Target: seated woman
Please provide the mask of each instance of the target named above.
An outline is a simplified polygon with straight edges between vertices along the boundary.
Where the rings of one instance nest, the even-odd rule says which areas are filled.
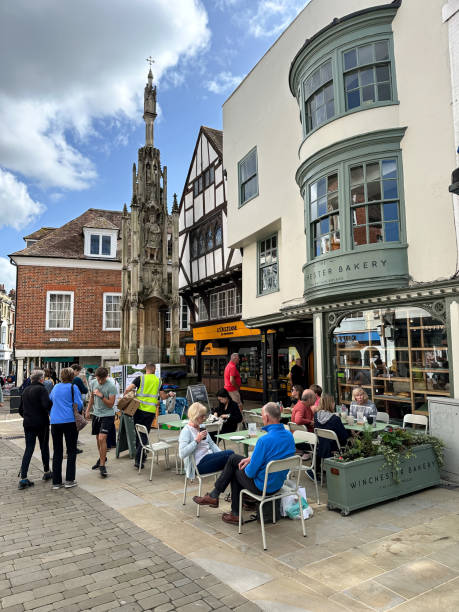
[[[293,410],[293,408],[299,400],[300,402],[303,392],[303,387],[300,385],[296,384],[292,386],[291,393],[291,401],[290,410]],[[284,409],[285,411],[285,406]]]
[[[324,394],[321,398],[319,405],[315,410],[314,423],[315,428],[332,430],[336,433],[341,446],[344,445],[352,433],[345,429],[340,417],[335,412],[335,402],[333,397],[328,394]],[[332,456],[333,452],[338,449],[335,441],[319,437],[319,441],[317,451],[317,457],[321,458],[327,458]]]
[[[316,384],[312,384],[309,388],[311,390],[315,393],[316,399],[314,404],[312,404],[316,407],[318,406],[322,395],[322,388],[321,386]]]
[[[227,390],[223,388],[217,392],[217,399],[219,403],[214,413],[215,417],[223,418],[224,422],[221,428],[221,433],[227,433],[236,431],[238,423],[242,422],[242,415],[238,405],[235,401],[231,399]]]
[[[365,417],[372,416],[376,418],[377,414],[377,409],[374,403],[370,401],[368,395],[362,387],[357,387],[353,389],[352,396],[352,402],[350,406],[349,413],[352,416],[356,418],[357,416],[357,411],[363,410]]]
[[[193,456],[200,473],[204,474],[218,471],[223,469],[230,455],[235,452],[231,450],[221,451],[211,438],[206,429],[201,429],[201,426],[206,419],[207,415],[207,410],[205,406],[195,401],[189,408],[188,413],[189,423],[182,429],[179,438],[179,457],[183,459],[187,478],[194,479],[195,475],[194,465],[192,461]]]

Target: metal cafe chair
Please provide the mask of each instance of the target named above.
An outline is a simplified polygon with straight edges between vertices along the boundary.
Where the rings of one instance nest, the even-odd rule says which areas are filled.
[[[425,427],[425,433],[428,433],[428,417],[424,415],[405,414],[403,420],[403,429],[406,429],[406,424],[408,423],[414,425],[419,425]]]
[[[161,425],[166,422],[181,421],[180,416],[176,413],[171,413],[169,414],[159,415],[157,418],[157,442],[165,442],[170,445],[174,448],[175,456],[175,461],[176,473],[178,473],[178,463],[177,459],[178,455],[179,435],[179,432],[169,432],[169,436],[167,430],[161,429]]]
[[[337,435],[334,431],[326,429],[318,428],[314,428],[314,433],[319,437],[317,438],[322,438],[334,441],[337,445],[338,451],[342,452],[341,451],[341,446]],[[323,466],[324,460],[322,457],[321,462],[320,472],[321,478],[321,489],[323,486],[323,478],[324,468]]]
[[[244,410],[242,411],[243,419],[245,424],[251,423],[255,423],[258,425],[263,426],[263,419],[261,415],[254,414],[252,411],[248,410]]]
[[[299,491],[299,482],[301,471],[301,458],[297,455],[283,459],[270,461],[266,466],[264,483],[261,496],[246,489],[241,490],[239,498],[239,534],[242,534],[242,514],[243,496],[245,495],[254,499],[259,502],[259,509],[261,529],[262,533],[263,549],[267,550],[263,510],[264,503],[272,502],[273,508],[273,520],[275,523],[275,500],[291,495],[297,495],[300,508],[300,514],[303,536],[306,537],[306,532],[305,525],[301,503],[301,497]],[[279,490],[271,494],[267,493],[266,491],[269,474],[287,470],[297,473],[296,478],[295,487],[291,488],[283,487]]]
[[[216,480],[218,475],[220,474],[221,470],[216,472],[201,474],[200,473],[196,464],[194,454],[191,458],[194,468],[195,476],[198,481],[198,497],[202,496],[202,482],[203,478],[212,477]],[[186,505],[186,496],[188,484],[188,478],[185,472],[184,492],[183,499],[183,505]],[[200,505],[196,504],[197,509],[196,510],[196,516],[199,517],[200,515]]]
[[[153,480],[152,479],[153,467],[155,454],[164,450],[165,456],[166,467],[169,468],[169,450],[171,446],[165,442],[158,442],[154,443],[150,440],[147,428],[141,424],[136,424],[135,426],[137,435],[139,439],[142,449],[139,464],[139,473],[140,473],[143,460],[143,454],[147,455],[151,452],[152,457],[149,481]],[[147,439],[145,443],[141,434],[145,435]]]
[[[388,423],[389,423],[389,415],[387,412],[383,412],[379,411],[377,412],[376,421],[378,421]]]
[[[312,455],[310,459],[301,459],[301,470],[305,471],[309,470],[313,472],[314,478],[314,483],[316,492],[317,504],[320,505],[316,472],[316,452],[318,441],[317,434],[308,431],[304,425],[298,425],[292,422],[288,422],[289,429],[294,437],[295,444],[306,443],[310,446]]]

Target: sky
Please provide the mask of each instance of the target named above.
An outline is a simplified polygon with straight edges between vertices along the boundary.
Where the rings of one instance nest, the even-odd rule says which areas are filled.
[[[1,0],[0,5],[0,56],[2,60],[0,86],[0,281],[10,290],[15,285],[15,268],[9,263],[8,254],[26,247],[22,237],[42,227],[58,227],[90,208],[121,210],[125,202],[129,206],[132,193],[132,164],[137,161],[137,149],[144,145],[143,93],[148,71],[147,57],[154,57],[153,71],[159,109],[155,125],[155,146],[160,148],[162,164],[168,167],[168,203],[170,209],[174,191],[180,199],[200,125],[222,129],[222,104],[303,7],[308,0],[77,0]]]

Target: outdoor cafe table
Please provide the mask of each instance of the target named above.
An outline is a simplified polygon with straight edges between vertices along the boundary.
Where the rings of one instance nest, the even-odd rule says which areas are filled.
[[[365,431],[369,431],[372,433],[378,433],[384,430],[388,423],[378,421],[370,425],[363,425],[355,423],[351,425],[343,423],[345,429],[354,431],[359,432]]]
[[[225,441],[232,441],[238,444],[244,445],[244,453],[247,458],[248,453],[249,447],[255,446],[258,439],[267,433],[263,431],[257,431],[255,436],[250,436],[248,431],[230,432],[222,434],[218,434],[216,437]]]
[[[168,421],[161,423],[160,427],[161,429],[176,430],[180,430],[186,426],[189,422],[189,419],[183,419],[181,420],[176,420]],[[203,423],[204,426],[216,424],[220,421],[207,421]]]

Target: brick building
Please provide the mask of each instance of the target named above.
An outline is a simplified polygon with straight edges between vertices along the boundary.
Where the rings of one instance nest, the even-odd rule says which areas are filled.
[[[25,238],[27,247],[10,255],[12,263],[17,266],[17,310],[14,351],[18,366],[18,384],[21,384],[23,370],[29,371],[36,366],[51,366],[57,370],[76,361],[86,367],[118,363],[120,342],[121,259],[119,234],[122,212],[94,209],[89,210],[59,228],[48,228],[44,231],[39,230]]]

